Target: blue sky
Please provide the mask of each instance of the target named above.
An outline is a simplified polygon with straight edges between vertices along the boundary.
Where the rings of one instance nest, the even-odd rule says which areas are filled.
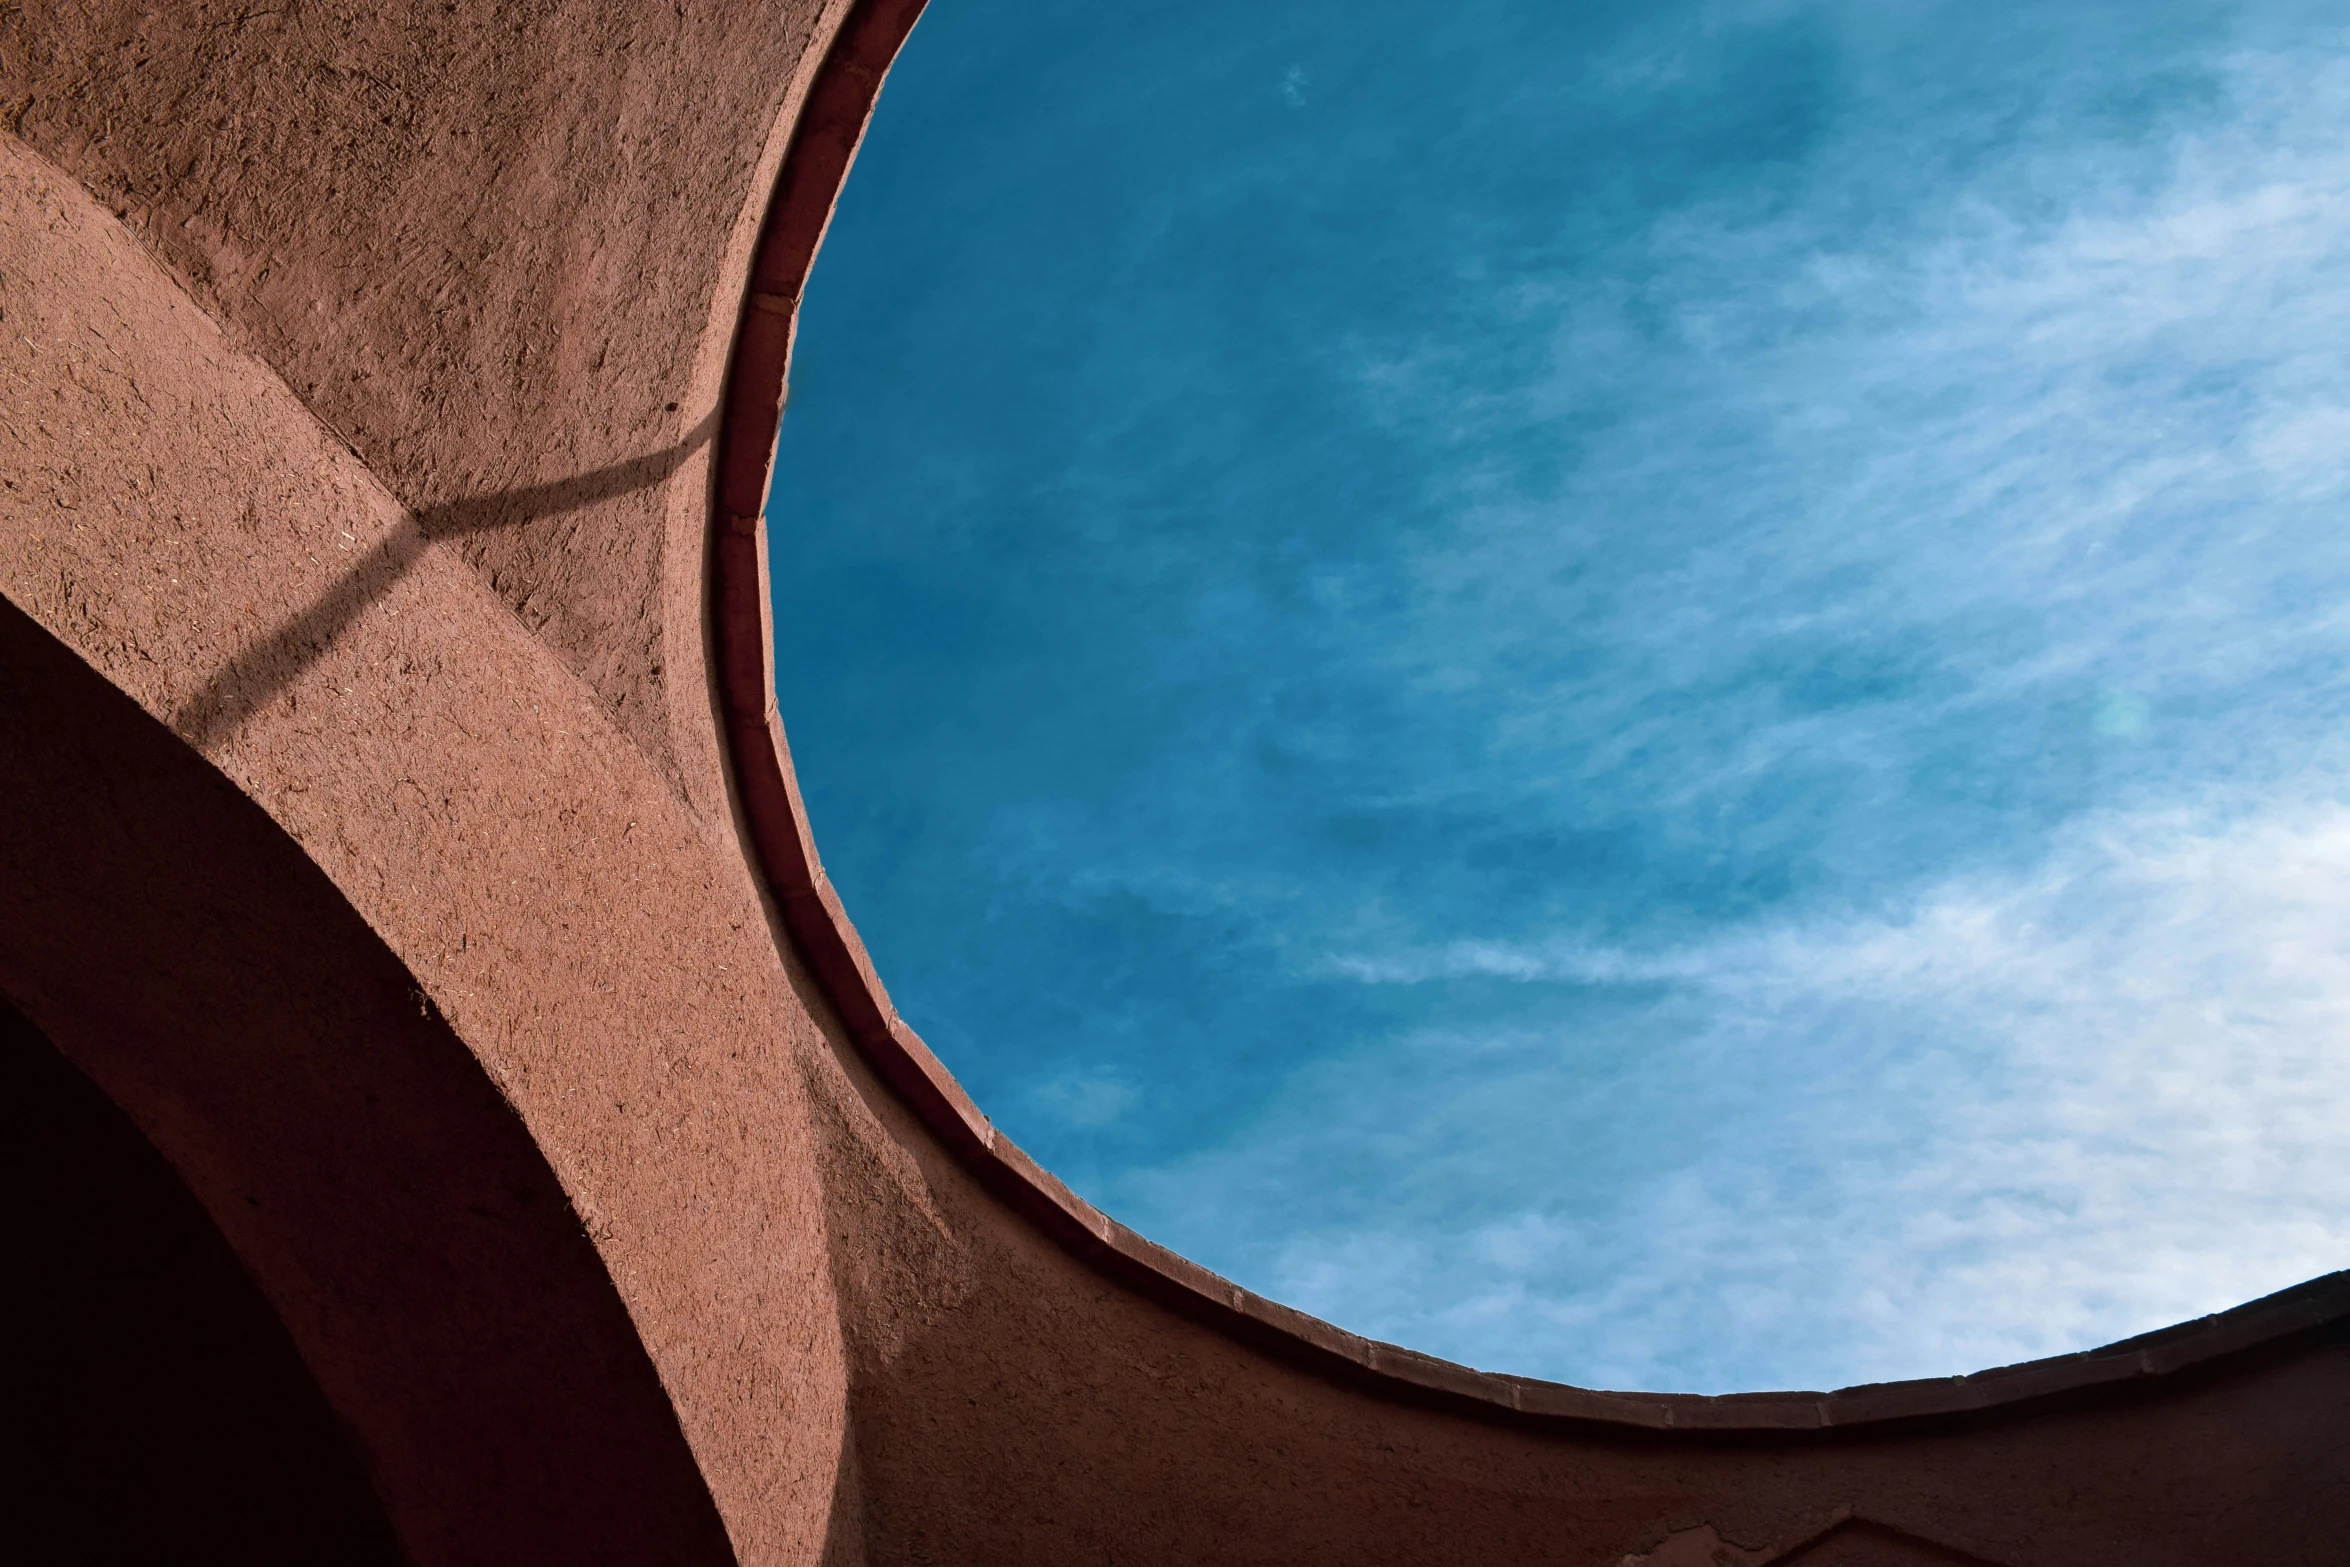
[[[2332,7],[2276,4],[1091,5],[935,0],[892,77],[808,289],[773,497],[779,698],[825,860],[903,1012],[1014,1138],[1117,1217],[1242,1282],[1354,1329],[1491,1368],[1597,1384],[1720,1391],[1937,1374],[2089,1346],[2350,1264],[2350,33]]]

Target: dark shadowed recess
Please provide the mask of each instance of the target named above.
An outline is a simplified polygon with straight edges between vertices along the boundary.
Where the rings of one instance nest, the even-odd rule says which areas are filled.
[[[188,1562],[391,1564],[403,1561],[390,1526],[347,1441],[280,1322],[198,1203],[134,1126],[11,1005],[0,999],[0,1187],[15,1283],[0,1295],[0,1331],[13,1348],[0,1372],[19,1457],[0,1467],[0,1498],[10,1553],[23,1562],[152,1564]]]
[[[12,604],[0,599],[0,824],[0,990],[168,1164],[261,1294],[345,1432],[403,1552],[420,1567],[549,1560],[709,1567],[734,1560],[723,1526],[625,1305],[529,1128],[398,957],[287,831],[204,758]],[[125,1479],[107,1505],[123,1511],[150,1506],[150,1495]],[[242,1554],[181,1550],[174,1559],[239,1560]],[[138,1560],[68,1551],[54,1560]]]

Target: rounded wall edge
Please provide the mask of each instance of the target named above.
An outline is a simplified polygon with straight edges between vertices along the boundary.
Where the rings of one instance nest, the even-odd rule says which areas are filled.
[[[720,400],[707,549],[709,646],[722,754],[749,859],[787,937],[867,1064],[942,1147],[996,1198],[1102,1276],[1252,1348],[1353,1385],[1377,1397],[1540,1426],[1707,1438],[1814,1438],[1974,1417],[2006,1409],[2165,1386],[2228,1363],[2350,1329],[2350,1270],[2333,1272],[2230,1309],[2088,1350],[1948,1377],[1813,1390],[1712,1395],[1606,1391],[1481,1370],[1358,1335],[1242,1288],[1124,1226],[1085,1201],[999,1132],[921,1038],[900,1017],[815,848],[776,702],[766,508],[798,310],[817,252],[888,71],[926,0],[855,0],[806,97],[756,243]]]

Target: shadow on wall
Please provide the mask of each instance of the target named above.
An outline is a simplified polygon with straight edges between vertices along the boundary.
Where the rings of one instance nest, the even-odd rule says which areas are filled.
[[[198,747],[232,733],[328,650],[344,629],[388,592],[432,543],[487,532],[573,511],[666,482],[713,436],[718,416],[712,412],[697,423],[678,443],[664,450],[557,481],[458,499],[411,513],[407,523],[366,553],[317,602],[230,660],[170,718],[171,727]]]
[[[10,1004],[0,999],[0,1194],[17,1286],[0,1293],[0,1333],[9,1347],[6,1409],[23,1445],[0,1470],[0,1510],[17,1560],[51,1562],[233,1561],[257,1566],[325,1562],[394,1567],[404,1559],[372,1488],[283,1326],[199,1204],[141,1133]]]

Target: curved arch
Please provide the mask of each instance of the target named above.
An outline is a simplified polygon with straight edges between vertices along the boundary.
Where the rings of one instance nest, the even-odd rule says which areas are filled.
[[[734,1557],[674,1413],[602,1261],[528,1130],[406,969],[301,848],[232,782],[13,604],[0,598],[0,817],[40,829],[0,833],[0,988],[137,1127],[198,1199],[281,1320],[353,1442],[410,1559],[420,1564],[555,1561],[730,1563]]]
[[[11,1547],[41,1561],[197,1559],[292,1567],[324,1560],[364,1567],[401,1567],[396,1537],[323,1397],[277,1318],[195,1200],[138,1130],[17,1010],[0,996],[0,1186],[13,1267],[38,1285],[0,1295],[0,1330],[12,1361],[5,1376],[12,1420],[42,1436],[21,1444],[0,1474],[0,1497]],[[149,1499],[145,1507],[120,1506],[124,1493]]]
[[[1239,1340],[1391,1397],[1539,1424],[1741,1436],[1839,1431],[1970,1415],[2014,1405],[2156,1384],[2225,1357],[2290,1347],[2350,1325],[2350,1270],[2327,1275],[2235,1309],[2088,1351],[1961,1376],[1847,1388],[1712,1396],[1601,1391],[1478,1370],[1354,1334],[1246,1290],[1135,1233],[1085,1202],[1001,1134],[892,1006],[883,983],[823,869],[807,821],[775,700],[766,505],[797,311],[819,244],[888,68],[921,11],[924,0],[858,0],[816,79],[759,238],[721,405],[712,527],[709,615],[728,761],[752,856],[796,947],[867,1062],[943,1145],[988,1188],[1047,1235],[1109,1277]]]

